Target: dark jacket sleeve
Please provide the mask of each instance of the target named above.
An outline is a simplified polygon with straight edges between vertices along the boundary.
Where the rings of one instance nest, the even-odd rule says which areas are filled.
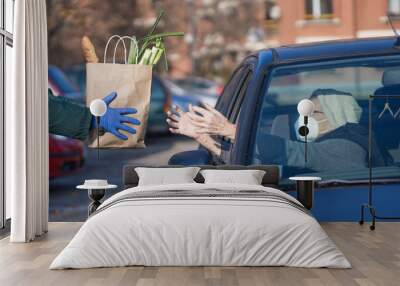
[[[49,133],[60,135],[75,139],[84,140],[88,136],[92,120],[92,116],[88,108],[70,99],[60,96],[54,96],[52,92],[49,89],[48,96],[49,122]]]

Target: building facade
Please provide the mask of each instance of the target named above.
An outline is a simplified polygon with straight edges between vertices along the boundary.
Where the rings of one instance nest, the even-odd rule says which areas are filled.
[[[267,42],[271,45],[284,45],[289,44],[341,39],[387,36],[394,34],[388,22],[388,15],[390,15],[394,26],[400,27],[400,0],[265,0],[266,12],[266,23],[265,27],[270,36]]]
[[[64,67],[81,63],[83,59],[80,50],[80,41],[83,35],[91,36],[99,55],[103,55],[107,38],[114,34],[134,35],[140,38],[147,33],[160,10],[165,10],[165,15],[159,26],[158,31],[182,31],[186,34],[184,38],[167,38],[167,53],[169,66],[168,75],[174,78],[185,77],[190,73],[225,80],[242,59],[248,54],[260,49],[298,43],[333,40],[394,35],[386,16],[390,14],[393,24],[400,29],[400,0],[143,0],[121,1],[55,1],[47,0],[49,32],[49,63]],[[160,73],[165,71],[160,64]]]
[[[177,6],[179,2],[181,6],[181,13],[185,14],[187,21],[180,21],[178,29],[186,31],[190,42],[186,41],[183,45],[191,46],[185,49],[180,44],[179,55],[174,53],[175,47],[171,46],[171,54],[178,58],[180,65],[177,66],[172,57],[172,67],[185,72],[191,71],[202,74],[216,75],[225,78],[244,56],[259,49],[299,43],[307,43],[331,40],[388,36],[394,35],[388,19],[389,14],[394,26],[400,29],[400,0],[218,0],[188,0],[183,1],[157,1],[161,7],[168,3],[167,10]],[[179,71],[176,76],[185,76]]]

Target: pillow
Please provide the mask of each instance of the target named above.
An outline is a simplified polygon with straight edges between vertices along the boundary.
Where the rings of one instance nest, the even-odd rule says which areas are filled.
[[[154,168],[138,167],[134,169],[138,175],[139,179],[138,186],[158,185],[173,184],[195,183],[194,179],[201,168],[197,167],[167,168]]]
[[[261,170],[203,170],[199,173],[204,177],[205,183],[232,183],[241,184],[258,185],[262,185],[262,180],[266,172]]]

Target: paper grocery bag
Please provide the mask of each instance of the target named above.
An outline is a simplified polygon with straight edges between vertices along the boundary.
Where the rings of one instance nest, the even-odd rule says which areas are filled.
[[[135,108],[139,111],[133,115],[129,115],[141,120],[141,125],[137,126],[131,126],[138,131],[134,135],[122,130],[119,131],[127,136],[129,140],[121,140],[110,133],[106,133],[100,137],[99,144],[101,148],[145,148],[145,143],[144,141],[150,104],[151,89],[152,71],[152,66],[148,65],[125,64],[105,63],[88,63],[86,67],[87,69],[87,79],[86,102],[88,107],[93,99],[101,99],[113,91],[117,92],[117,96],[115,100],[111,102],[110,107],[121,107],[119,108],[131,107]],[[91,139],[89,147],[93,148],[97,147],[96,137]]]

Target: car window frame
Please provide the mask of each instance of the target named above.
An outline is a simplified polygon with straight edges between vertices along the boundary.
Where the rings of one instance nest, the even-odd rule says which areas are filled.
[[[250,56],[243,61],[243,63],[236,69],[238,70],[244,67],[243,74],[244,76],[240,79],[239,83],[235,89],[235,93],[231,97],[227,111],[225,116],[231,123],[235,123],[235,120],[237,120],[245,97],[249,89],[251,80],[255,74],[255,72],[257,61],[257,56]],[[217,139],[221,144],[221,154],[217,157],[224,162],[229,162],[232,152],[234,148],[234,142],[230,139],[225,137],[221,137]],[[242,89],[247,82],[247,86],[245,90]]]
[[[231,104],[229,100],[230,99],[226,100],[228,102],[227,106],[225,105],[223,105],[225,100],[225,97],[229,96],[229,98],[233,96],[225,94],[226,89],[233,79],[235,78],[236,74],[240,72],[244,67],[243,65],[239,65],[234,71],[227,82],[221,95],[218,99],[216,105],[215,104],[215,109],[219,111],[221,113],[226,117],[229,112],[230,106]],[[236,85],[236,86],[240,84],[240,82],[239,81]]]
[[[246,94],[250,84],[250,82],[254,74],[254,69],[250,68],[247,73],[244,80],[243,79],[242,85],[233,105],[231,112],[228,119],[231,123],[235,124],[237,120]],[[242,91],[243,88],[245,84],[247,84],[246,89]]]
[[[227,105],[226,110],[222,110],[225,109],[221,105],[224,99],[224,93],[226,88],[233,79],[238,72],[244,68],[243,73],[247,71],[249,67],[255,63],[256,61],[256,57],[252,56],[250,56],[244,60],[243,61],[232,73],[223,90],[216,104],[215,109],[222,113],[228,119],[232,111],[233,105],[234,100],[229,100],[228,107]],[[244,78],[241,78],[238,82],[236,86],[237,87],[243,83]],[[230,96],[229,98],[236,97],[237,93],[236,91],[235,94]]]
[[[235,77],[239,73],[246,73],[246,69],[249,64],[245,59],[232,73],[224,88],[224,89],[216,104],[215,109],[225,116],[229,120],[230,114],[234,105],[233,103],[238,94],[237,89],[243,82],[246,77],[241,77],[235,85],[234,92],[229,95],[225,93],[227,87]],[[221,144],[220,149],[222,154],[217,155],[210,153],[212,157],[212,162],[218,164],[225,159],[227,155],[227,151],[225,150],[229,145],[229,152],[231,149],[230,142],[227,138],[219,136],[213,136],[215,141]],[[227,101],[227,105],[221,105],[225,102],[222,101]],[[226,95],[229,97],[225,100]]]
[[[234,92],[230,98],[232,98],[230,99],[228,107],[227,112],[225,115],[225,116],[232,124],[231,119],[232,113],[235,107],[237,100],[237,99],[248,76],[250,69],[248,65],[243,65],[243,68],[242,77],[241,77],[239,82],[236,87]]]

